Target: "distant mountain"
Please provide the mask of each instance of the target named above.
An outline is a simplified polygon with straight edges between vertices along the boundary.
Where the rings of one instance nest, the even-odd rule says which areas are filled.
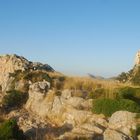
[[[102,79],[106,79],[104,77],[100,76],[96,76],[92,74],[87,73],[89,74],[88,75],[90,78],[102,80]]]

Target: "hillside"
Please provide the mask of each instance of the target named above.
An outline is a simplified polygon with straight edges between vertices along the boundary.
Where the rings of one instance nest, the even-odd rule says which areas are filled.
[[[136,140],[140,135],[139,130],[140,96],[140,86],[135,87],[129,84],[119,83],[115,80],[108,80],[86,77],[70,77],[62,74],[56,71],[50,66],[47,64],[37,63],[29,61],[23,57],[16,55],[4,55],[0,57],[0,95],[0,111],[1,115],[0,122],[0,140],[10,140],[11,138],[17,140],[71,140],[91,139],[96,140]],[[126,78],[130,81],[138,81],[133,77],[138,77],[139,72],[139,68],[132,71],[132,77]]]

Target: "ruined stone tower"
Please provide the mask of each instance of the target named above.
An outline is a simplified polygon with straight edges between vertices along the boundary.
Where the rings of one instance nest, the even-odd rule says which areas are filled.
[[[135,62],[135,66],[140,66],[140,49],[136,54]]]

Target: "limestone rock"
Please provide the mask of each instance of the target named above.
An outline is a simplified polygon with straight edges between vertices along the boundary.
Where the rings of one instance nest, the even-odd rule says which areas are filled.
[[[133,136],[132,131],[135,132],[136,132],[137,127],[135,126],[137,126],[136,119],[136,115],[138,114],[134,113],[133,113],[125,111],[119,111],[115,113],[114,113],[111,117],[109,121],[109,128],[112,129],[119,131],[120,131],[126,135],[129,136],[131,136],[136,137],[134,136]]]
[[[47,100],[44,100],[46,95],[49,94],[51,94],[51,90],[49,93],[48,91],[50,87],[50,84],[48,82],[44,81],[45,82],[38,82],[31,85],[29,89],[29,98],[26,104],[25,108],[29,110],[34,110],[34,112],[41,116],[46,116],[46,113],[49,113],[46,111],[50,109],[48,108],[51,108],[52,105],[51,98],[50,101],[47,102]]]

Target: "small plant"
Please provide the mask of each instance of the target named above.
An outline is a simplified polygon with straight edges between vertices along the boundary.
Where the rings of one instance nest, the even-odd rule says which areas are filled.
[[[93,106],[92,111],[95,113],[100,114],[104,114],[106,116],[111,116],[114,112],[122,110],[133,112],[139,113],[140,111],[140,106],[136,103],[133,101],[126,99],[118,99],[120,100],[112,99],[98,99],[93,101]]]
[[[103,97],[105,97],[106,91],[106,90],[102,88],[97,88],[99,89],[96,89],[90,92],[89,94],[89,98],[95,99]]]
[[[25,140],[26,139],[23,133],[19,128],[15,120],[8,120],[4,122],[0,125],[0,140]]]

